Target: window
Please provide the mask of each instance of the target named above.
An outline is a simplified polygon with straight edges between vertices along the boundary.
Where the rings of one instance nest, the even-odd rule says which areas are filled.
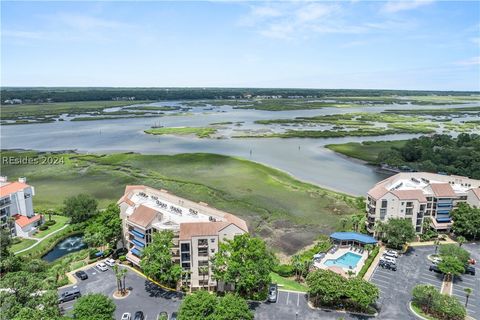
[[[189,252],[190,250],[190,244],[188,243],[182,243],[181,246],[181,251],[184,252]]]
[[[401,202],[401,205],[404,205],[404,202]]]
[[[388,203],[387,200],[382,200],[381,207],[382,208],[387,208]]]
[[[185,269],[190,269],[190,262],[184,262],[183,264],[182,262],[182,267]]]
[[[208,245],[208,240],[206,239],[199,239],[198,242],[198,246],[203,246]]]
[[[412,207],[413,206],[413,202],[407,202],[406,205],[408,207]]]
[[[207,260],[201,260],[203,261],[198,261],[199,268],[200,267],[204,267],[209,265],[209,261]]]
[[[184,261],[190,261],[190,253],[182,253],[181,256],[181,260]]]
[[[198,256],[208,256],[208,248],[204,247],[205,248],[198,248]]]
[[[215,243],[215,238],[211,238],[213,239],[210,239],[211,243]]]
[[[215,249],[211,249],[211,253],[215,253]]]

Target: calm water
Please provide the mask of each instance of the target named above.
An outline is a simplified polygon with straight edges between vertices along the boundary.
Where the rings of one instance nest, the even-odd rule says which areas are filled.
[[[65,239],[60,242],[50,251],[42,257],[42,259],[51,262],[68,254],[79,251],[86,248],[87,246],[83,241],[81,235],[75,235]]]
[[[355,195],[363,195],[374,184],[388,176],[384,173],[380,173],[374,168],[341,156],[323,147],[325,144],[372,140],[396,140],[419,136],[408,134],[374,137],[351,137],[320,139],[234,138],[228,138],[238,130],[262,129],[269,128],[252,122],[261,119],[273,119],[355,112],[379,112],[387,109],[398,108],[402,109],[419,108],[419,106],[389,105],[375,107],[353,108],[328,108],[315,110],[283,111],[278,112],[234,109],[230,106],[218,107],[208,111],[203,108],[193,108],[190,115],[174,116],[166,116],[154,118],[119,119],[83,122],[75,122],[65,121],[45,124],[1,126],[1,148],[6,149],[32,149],[45,151],[64,150],[76,150],[80,152],[108,153],[113,152],[135,152],[149,154],[170,154],[200,152],[215,153],[240,157],[265,164],[287,172],[300,179],[336,190]],[[227,122],[243,122],[240,127],[230,125],[220,132],[226,138],[210,139],[200,139],[192,137],[162,136],[147,135],[142,132],[155,124],[166,126],[204,126],[214,122]],[[161,102],[153,105],[173,105],[179,102]]]

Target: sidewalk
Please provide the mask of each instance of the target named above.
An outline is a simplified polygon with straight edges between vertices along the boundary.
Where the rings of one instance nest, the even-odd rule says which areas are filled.
[[[29,247],[26,248],[18,251],[13,254],[18,254],[31,249],[39,244],[39,243],[53,235],[59,232],[69,226],[69,224],[66,224],[66,225],[43,237],[38,239],[36,238],[30,237],[26,238],[29,239],[36,240],[37,242]]]
[[[408,246],[414,247],[417,246],[431,246],[435,245],[435,241],[426,241],[424,242],[414,242],[408,243]],[[446,236],[446,239],[444,240],[439,241],[439,244],[456,244],[458,243],[450,238],[451,237]]]
[[[380,248],[378,253],[374,260],[365,274],[363,278],[364,280],[369,281],[378,264],[381,257],[382,257],[384,250],[385,252],[386,247],[382,245]]]

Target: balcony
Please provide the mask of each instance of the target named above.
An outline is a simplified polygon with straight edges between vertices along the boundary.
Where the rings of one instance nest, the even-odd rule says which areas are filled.
[[[375,217],[369,217],[371,216],[367,217],[368,224],[369,223],[374,223],[375,221]]]
[[[434,218],[432,219],[431,220],[431,226],[437,230],[448,230],[452,227],[453,223],[452,221],[446,222],[442,222],[436,221],[438,220]]]
[[[140,238],[144,239],[145,237],[146,236],[142,233],[138,231],[133,229],[129,229],[129,233],[134,236]]]

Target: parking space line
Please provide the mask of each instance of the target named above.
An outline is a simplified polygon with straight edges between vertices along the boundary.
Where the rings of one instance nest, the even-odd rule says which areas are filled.
[[[287,305],[288,305],[289,298],[290,292],[287,292],[286,306]]]
[[[389,277],[385,275],[380,274],[376,274],[375,276],[383,277],[384,278],[388,278],[386,279],[391,280],[391,277]]]
[[[299,305],[299,299],[300,295],[298,292],[297,297],[297,308]]]

